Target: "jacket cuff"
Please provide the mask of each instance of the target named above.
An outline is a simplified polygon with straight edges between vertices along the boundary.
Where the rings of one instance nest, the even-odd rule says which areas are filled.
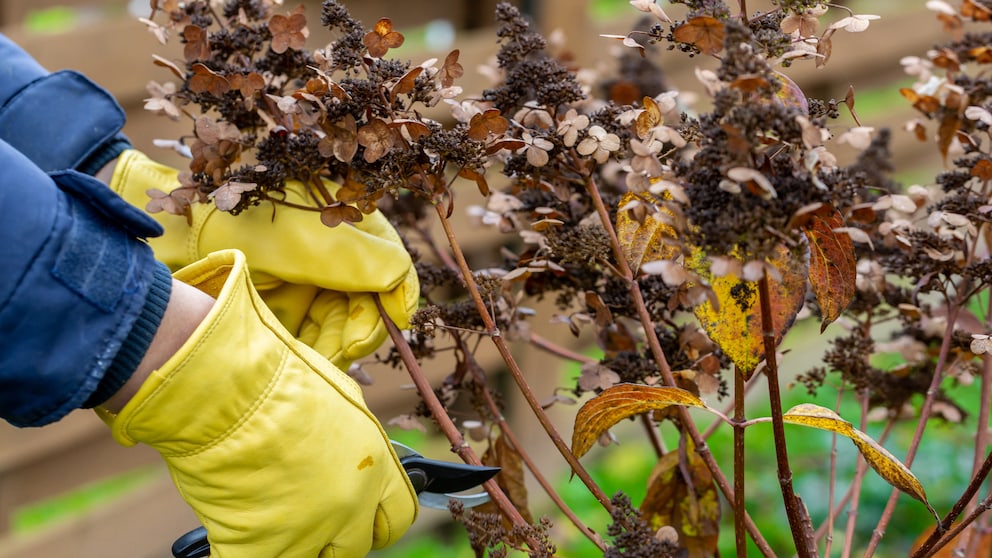
[[[142,310],[96,389],[83,404],[81,408],[91,408],[102,404],[121,388],[131,376],[143,358],[160,324],[170,297],[172,279],[168,268],[157,261],[151,284]]]

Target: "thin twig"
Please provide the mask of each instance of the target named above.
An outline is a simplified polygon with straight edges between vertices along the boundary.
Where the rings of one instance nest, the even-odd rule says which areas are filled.
[[[926,554],[921,556],[929,557],[938,551],[960,534],[963,530],[967,528],[983,513],[992,507],[992,494],[990,494],[979,503],[977,507],[957,525],[943,536]]]
[[[671,370],[654,329],[654,325],[638,283],[635,279],[624,254],[604,202],[592,177],[587,175],[585,179],[586,190],[590,195],[602,225],[608,235],[613,255],[626,282],[644,332],[646,340],[664,381],[667,386],[677,386]],[[693,442],[697,453],[703,460],[731,508],[736,509],[737,503],[734,497],[733,488],[715,460],[690,413],[685,407],[679,406],[678,411],[682,426]],[[745,517],[748,533],[764,556],[769,557],[775,556],[774,552],[745,510]]]
[[[594,363],[599,361],[592,357],[586,356],[556,344],[535,333],[531,333],[530,338],[530,343],[540,349],[553,355],[580,363]]]
[[[758,284],[766,367],[764,371],[767,378],[773,431],[773,435],[780,486],[784,501],[786,514],[791,528],[797,552],[800,558],[815,558],[817,551],[811,521],[805,508],[801,503],[793,488],[791,471],[786,443],[777,365],[775,337],[768,276],[764,274]]]
[[[477,311],[490,337],[522,395],[555,446],[574,472],[607,511],[612,511],[613,506],[609,499],[568,447],[534,394],[488,310],[486,303],[483,299],[459,244],[445,209],[439,204],[435,204],[435,209],[444,230],[465,284],[474,303]]]
[[[837,457],[837,443],[838,437],[837,433],[832,433],[829,471],[828,504],[827,510],[833,510],[835,502],[836,493]],[[832,548],[834,523],[832,515],[828,511],[827,526],[827,535],[825,541],[824,557],[829,558]],[[839,411],[843,398],[844,393],[843,386],[838,391],[835,410]]]
[[[721,425],[729,423],[725,421],[718,420],[711,423],[709,427],[704,431],[702,435],[704,439],[708,439]],[[746,396],[760,381],[763,376],[759,374],[756,374],[746,381],[744,392]],[[723,415],[728,416],[736,409],[736,403],[732,400],[722,411]]]
[[[606,550],[605,544],[600,536],[593,532],[582,522],[562,499],[540,469],[534,462],[517,437],[511,426],[506,420],[490,391],[486,386],[487,380],[482,368],[475,360],[473,353],[465,345],[464,340],[458,339],[456,341],[463,355],[477,385],[483,387],[480,391],[490,413],[503,434],[514,448],[525,465],[538,483],[555,504],[576,527],[585,536],[602,551]]]
[[[906,456],[903,462],[906,467],[910,467],[919,448],[926,425],[929,420],[934,402],[939,391],[939,387],[944,375],[954,329],[960,309],[964,303],[960,296],[955,296],[954,302],[948,305],[947,322],[946,331],[943,337],[932,380],[920,411],[920,415]],[[869,558],[873,555],[879,544],[887,526],[892,517],[899,496],[902,492],[896,488],[892,492],[885,508],[872,535],[865,553],[865,558]],[[957,291],[960,293],[968,291],[969,280],[965,280],[965,284]]]
[[[466,463],[473,465],[481,465],[481,461],[464,439],[460,431],[450,418],[419,365],[409,345],[398,328],[386,312],[378,296],[374,296],[377,308],[388,332],[421,397],[438,426],[451,443],[453,452],[457,453]],[[490,479],[483,485],[493,501],[504,515],[515,525],[525,528],[529,525],[499,486],[494,479]],[[538,548],[537,543],[530,541],[531,548]]]
[[[854,535],[860,500],[862,482],[868,467],[867,461],[858,453],[856,459],[856,472],[848,493],[852,495],[845,530],[845,539],[841,558],[849,558],[853,549]],[[860,394],[861,402],[860,422],[859,427],[863,432],[866,428],[869,402],[869,395],[867,390],[862,390]],[[894,418],[890,421],[890,425],[894,424]]]
[[[911,557],[914,558],[921,558],[929,556],[944,544],[936,545],[938,539],[946,544],[951,539],[946,535],[941,538],[941,533],[946,533],[953,523],[972,500],[992,470],[992,451],[985,458],[985,459],[965,490],[942,520],[938,526]]]

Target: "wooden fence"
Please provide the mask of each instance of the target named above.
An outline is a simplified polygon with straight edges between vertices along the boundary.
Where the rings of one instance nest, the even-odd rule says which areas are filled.
[[[155,453],[144,447],[124,449],[113,443],[104,425],[89,412],[78,412],[50,428],[19,430],[0,423],[0,558],[20,556],[124,558],[155,558],[168,556],[168,548],[175,536],[196,523],[194,517],[173,489]],[[186,164],[151,147],[152,138],[172,138],[188,131],[185,124],[179,125],[141,110],[148,80],[167,80],[170,76],[150,62],[151,53],[169,55],[126,10],[124,0],[3,0],[0,4],[0,27],[50,69],[73,68],[84,72],[109,89],[124,104],[129,120],[125,130],[138,147],[177,165]],[[900,79],[899,56],[922,53],[942,38],[932,16],[920,10],[901,10],[874,23],[869,33],[844,36],[837,44],[828,71],[801,65],[789,73],[804,89],[841,99],[850,83],[860,90]],[[366,24],[388,14],[399,29],[440,18],[448,19],[459,31],[456,43],[468,72],[495,53],[496,40],[490,25],[493,0],[424,0],[400,2],[365,0],[354,3],[353,13]],[[142,467],[159,467],[154,480],[93,512],[33,533],[19,534],[9,532],[10,518],[18,509],[90,483]],[[561,26],[572,40],[570,47],[580,64],[589,65],[614,44],[596,34],[625,32],[632,18],[601,23],[590,19],[586,0],[548,0],[530,2],[545,31]],[[399,388],[410,381],[398,371],[376,371],[377,384],[366,392],[373,411],[385,420],[411,408],[416,396]],[[66,4],[85,9],[75,26],[56,34],[30,32],[21,25],[29,11]],[[676,88],[695,89],[695,78],[685,57],[662,53],[667,79]],[[896,134],[894,149],[900,160],[934,164],[933,147],[913,141],[908,134]],[[556,369],[556,361],[537,351],[521,352],[523,370],[541,370],[547,378],[541,396],[549,394],[557,379],[546,371]],[[535,455],[546,442],[532,418],[519,417],[526,444]],[[865,124],[897,128],[912,112],[906,107],[891,111],[886,121]],[[448,369],[443,362],[432,365],[434,377],[443,377]],[[469,244],[481,249],[495,241],[479,236]],[[467,74],[465,88],[481,87],[481,79]],[[308,0],[308,14],[319,13],[319,1]],[[846,79],[843,83],[827,80],[827,76]],[[541,333],[552,338],[559,336],[553,331]],[[563,419],[562,432],[570,430]]]

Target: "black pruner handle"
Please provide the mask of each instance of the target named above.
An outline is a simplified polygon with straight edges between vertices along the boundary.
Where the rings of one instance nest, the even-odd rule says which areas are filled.
[[[177,539],[172,546],[172,553],[175,558],[200,558],[209,557],[210,553],[210,545],[207,538],[207,532],[205,528],[201,526],[188,532]]]

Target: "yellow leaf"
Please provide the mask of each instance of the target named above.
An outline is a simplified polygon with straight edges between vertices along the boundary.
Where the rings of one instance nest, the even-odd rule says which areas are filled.
[[[576,415],[572,439],[572,452],[578,457],[584,455],[600,437],[605,432],[620,421],[632,416],[677,405],[707,408],[704,402],[690,392],[679,388],[650,386],[635,384],[619,384],[603,391],[597,396],[589,400],[581,407]]]
[[[671,242],[665,242],[676,238],[676,232],[673,227],[656,219],[654,215],[658,212],[671,214],[670,210],[659,205],[660,200],[648,193],[639,194],[628,192],[621,199],[618,206],[616,229],[620,244],[628,263],[635,275],[642,264],[647,262],[672,259],[678,256],[681,251]]]
[[[697,250],[690,262],[693,269],[709,282],[718,304],[707,300],[695,307],[694,312],[709,336],[734,363],[746,378],[750,378],[759,362],[765,359],[758,282],[745,280],[732,273],[717,277],[711,276],[709,259]],[[781,279],[768,276],[773,328],[776,346],[791,326],[803,303],[806,289],[807,267],[805,262],[793,257],[785,247],[780,247],[776,257],[768,262],[777,271]]]
[[[831,410],[814,404],[802,404],[794,407],[783,415],[783,422],[812,427],[840,434],[851,439],[868,463],[883,479],[896,488],[925,504],[930,511],[939,521],[939,517],[929,503],[921,483],[907,467],[877,442]]]

